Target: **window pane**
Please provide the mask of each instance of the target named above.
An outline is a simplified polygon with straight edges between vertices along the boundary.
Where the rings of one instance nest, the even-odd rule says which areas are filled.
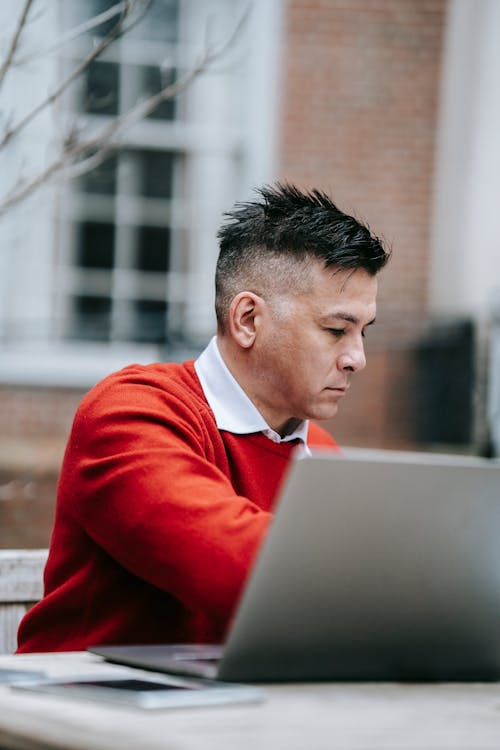
[[[174,82],[176,73],[172,68],[162,70],[156,66],[144,66],[143,71],[143,81],[144,93],[147,98],[158,93],[164,88]],[[151,119],[173,120],[175,117],[175,98],[164,100],[149,116]]]
[[[108,341],[110,337],[111,309],[111,301],[109,297],[102,297],[87,295],[80,295],[73,298],[73,309],[74,313],[73,322],[72,338],[83,340]]]
[[[104,195],[114,195],[116,192],[116,181],[117,161],[117,157],[110,157],[97,167],[81,178],[80,185],[83,192],[90,193],[94,193]]]
[[[116,0],[86,0],[86,17],[89,19],[97,16],[117,4]],[[120,13],[118,13],[107,21],[94,28],[91,33],[97,36],[102,37],[108,35],[120,19]]]
[[[161,151],[145,150],[138,152],[140,175],[140,193],[143,197],[158,198],[172,198],[173,163],[174,159],[173,154]]]
[[[107,115],[116,115],[118,112],[118,98],[119,72],[117,64],[97,61],[90,64],[85,71],[85,84],[83,90],[82,110],[90,114]]]
[[[78,242],[77,265],[86,268],[91,268],[112,269],[114,261],[114,241],[115,227],[111,224],[90,221],[81,223],[78,229]]]
[[[166,272],[169,268],[170,233],[167,228],[159,227],[149,227],[143,226],[138,228],[136,266],[136,270],[147,271]]]
[[[164,301],[148,300],[140,299],[135,301],[134,305],[135,311],[135,329],[132,335],[133,340],[139,342],[145,342],[160,343],[165,342],[166,338],[167,320],[167,303]]]

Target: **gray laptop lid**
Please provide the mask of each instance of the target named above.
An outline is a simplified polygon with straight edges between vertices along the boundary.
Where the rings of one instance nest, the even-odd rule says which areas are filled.
[[[500,676],[500,466],[486,461],[442,456],[364,451],[340,458],[322,454],[299,461],[292,467],[270,532],[239,607],[219,673],[223,679],[238,673],[239,679],[461,679]]]
[[[116,652],[136,651],[131,658],[121,660],[154,670],[183,671],[183,658],[187,653],[186,673],[197,673],[196,658],[201,657],[203,674],[229,681],[336,679],[390,680],[443,679],[487,679],[500,677],[500,464],[486,460],[384,451],[360,451],[340,457],[318,453],[294,463],[287,477],[272,526],[245,589],[219,666],[203,657],[204,647],[176,646],[118,647],[91,649],[120,661]]]

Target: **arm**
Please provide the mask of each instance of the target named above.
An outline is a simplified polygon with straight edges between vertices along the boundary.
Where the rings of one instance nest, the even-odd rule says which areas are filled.
[[[114,559],[136,576],[170,593],[189,607],[217,617],[225,617],[232,612],[251,563],[268,527],[271,516],[248,499],[237,495],[223,469],[227,461],[217,429],[196,409],[183,392],[167,392],[158,381],[138,377],[134,371],[124,371],[84,402],[76,418],[61,477],[60,494],[70,512],[87,534]]]

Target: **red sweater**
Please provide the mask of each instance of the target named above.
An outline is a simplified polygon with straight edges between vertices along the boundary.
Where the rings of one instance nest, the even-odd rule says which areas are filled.
[[[84,398],[76,414],[60,475],[55,522],[46,569],[44,598],[27,613],[18,629],[19,652],[79,650],[98,644],[182,642],[221,642],[252,562],[270,522],[273,503],[294,447],[294,442],[275,444],[262,434],[238,435],[218,430],[191,361],[181,364],[133,365],[104,379]],[[336,447],[334,441],[324,430],[311,423],[308,444]]]

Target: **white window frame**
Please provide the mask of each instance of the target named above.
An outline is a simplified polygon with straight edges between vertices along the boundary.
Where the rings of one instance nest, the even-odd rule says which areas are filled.
[[[214,97],[228,107],[228,90],[222,92],[216,67],[193,84],[187,93],[190,121],[186,126],[178,122],[144,122],[127,136],[127,144],[138,146],[154,143],[161,129],[167,128],[169,142],[189,151],[186,192],[190,200],[177,200],[164,210],[171,210],[172,226],[186,223],[193,227],[190,243],[197,248],[197,261],[184,279],[173,273],[167,281],[172,293],[190,300],[186,321],[187,331],[195,345],[201,347],[215,329],[213,309],[213,277],[217,253],[216,234],[223,212],[236,201],[250,197],[253,187],[272,180],[275,173],[279,114],[280,55],[283,20],[282,0],[254,0],[247,23],[246,49],[237,51],[246,61],[246,73],[238,88],[244,106],[240,127],[222,128],[219,120],[208,124],[207,113],[213,113]],[[30,303],[17,335],[8,334],[12,329],[5,307],[0,307],[0,367],[0,383],[11,383],[66,387],[88,387],[109,372],[131,362],[148,362],[166,358],[182,359],[197,353],[192,349],[165,353],[161,346],[115,342],[110,344],[68,341],[53,336],[59,310],[54,305],[55,289],[62,279],[55,271],[61,251],[68,239],[72,218],[78,210],[67,185],[60,185],[58,200],[54,200],[52,189],[32,198],[29,204],[45,232],[34,233],[44,241],[30,246],[13,272],[12,256],[16,245],[0,259],[2,278],[13,282],[18,297],[38,283],[38,297],[44,302],[35,309]],[[198,55],[205,28],[197,22],[200,0],[181,0],[185,12],[184,20],[198,30],[199,38],[194,38],[191,52]],[[27,203],[12,212],[11,227],[19,222]],[[30,339],[29,328],[39,319],[45,324]],[[231,167],[228,154],[238,154],[238,173]],[[213,0],[223,12],[228,0]],[[27,273],[36,259],[35,272]],[[52,134],[48,128],[46,137],[49,142]]]

